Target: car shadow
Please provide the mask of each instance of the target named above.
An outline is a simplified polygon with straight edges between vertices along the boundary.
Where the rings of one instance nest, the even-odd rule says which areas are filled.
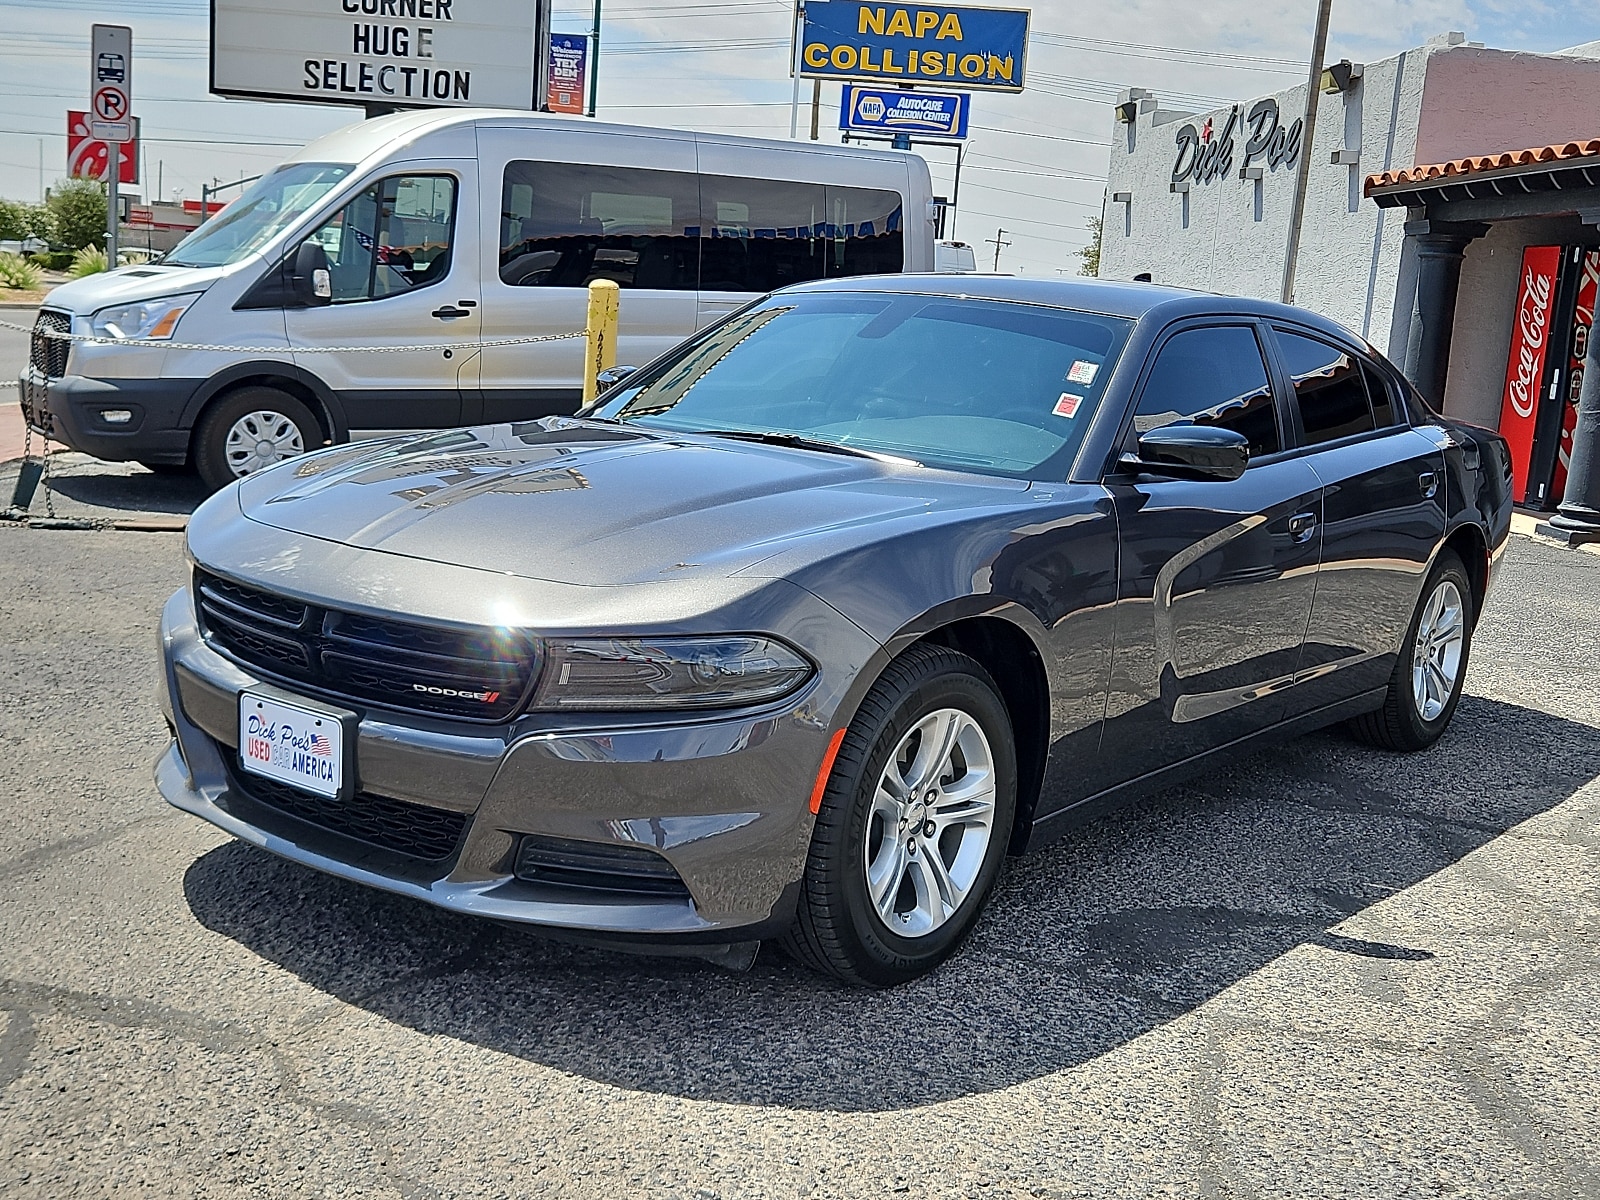
[[[210,493],[204,484],[192,473],[155,473],[140,467],[93,462],[84,464],[75,463],[52,470],[49,486],[59,495],[95,510],[104,510],[108,513],[147,513],[190,515]]]
[[[185,874],[185,894],[197,920],[334,997],[420,1032],[444,1035],[613,1086],[718,1102],[836,1110],[897,1110],[995,1090],[1091,1060],[1190,1010],[1304,942],[1337,954],[1422,963],[1442,948],[1371,941],[1331,931],[1341,920],[1436,873],[1519,823],[1556,806],[1600,772],[1600,730],[1514,705],[1467,696],[1446,739],[1425,754],[1405,756],[1373,751],[1330,731],[1240,758],[1196,780],[1086,824],[1045,850],[1011,864],[969,946],[929,978],[881,993],[852,989],[810,974],[768,946],[748,973],[734,974],[691,960],[635,957],[566,945],[327,877],[235,842],[206,853]]]

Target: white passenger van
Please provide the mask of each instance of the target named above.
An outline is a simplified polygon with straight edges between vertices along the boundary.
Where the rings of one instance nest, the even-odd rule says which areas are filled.
[[[934,270],[934,207],[926,163],[910,153],[643,128],[505,111],[435,110],[374,118],[316,140],[275,168],[158,262],[76,280],[51,292],[41,311],[22,388],[25,417],[56,440],[104,459],[140,461],[156,469],[195,468],[213,488],[304,449],[380,431],[431,428],[572,412],[581,397],[582,340],[494,346],[499,339],[582,330],[589,281],[615,279],[621,290],[619,362],[639,365],[757,296],[791,283],[825,277]],[[39,335],[53,328],[112,340],[68,343]],[[115,344],[133,339],[172,342],[172,347]]]

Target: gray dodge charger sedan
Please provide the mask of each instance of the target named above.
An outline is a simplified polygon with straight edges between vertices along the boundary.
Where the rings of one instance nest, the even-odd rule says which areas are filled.
[[[1042,844],[1075,821],[1243,746],[1340,721],[1380,748],[1418,750],[1442,735],[1460,696],[1474,625],[1509,532],[1509,457],[1499,436],[1439,417],[1372,348],[1331,322],[1293,308],[1136,285],[902,276],[809,284],[769,296],[617,383],[589,412],[331,448],[264,468],[208,500],[188,526],[193,575],[162,615],[165,711],[175,735],[156,776],[171,803],[284,858],[464,913],[543,927],[567,937],[741,961],[771,938],[807,964],[862,985],[890,985],[935,968],[974,927],[1004,858]]]

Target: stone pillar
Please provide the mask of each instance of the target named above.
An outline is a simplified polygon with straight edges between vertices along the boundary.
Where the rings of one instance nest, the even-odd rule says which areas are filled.
[[[1427,400],[1442,412],[1462,261],[1467,244],[1488,232],[1488,225],[1473,223],[1447,223],[1424,218],[1407,221],[1404,227],[1407,239],[1414,244],[1418,262],[1416,329],[1407,355],[1406,374]]]
[[[1573,434],[1571,456],[1563,499],[1556,514],[1538,526],[1538,532],[1557,539],[1571,546],[1600,541],[1600,352],[1597,347],[1600,337],[1591,336],[1588,343],[1580,388],[1577,422]]]

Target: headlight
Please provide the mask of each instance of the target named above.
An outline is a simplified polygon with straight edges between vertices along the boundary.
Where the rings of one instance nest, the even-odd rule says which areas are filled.
[[[90,320],[90,327],[94,336],[114,339],[171,340],[179,319],[190,305],[197,299],[197,295],[181,295],[155,299],[103,309],[93,314]]]
[[[534,708],[546,710],[633,710],[692,709],[747,706],[777,699],[797,689],[812,674],[811,664],[796,651],[778,640],[746,635],[686,638],[554,640],[548,643],[547,658]]]

